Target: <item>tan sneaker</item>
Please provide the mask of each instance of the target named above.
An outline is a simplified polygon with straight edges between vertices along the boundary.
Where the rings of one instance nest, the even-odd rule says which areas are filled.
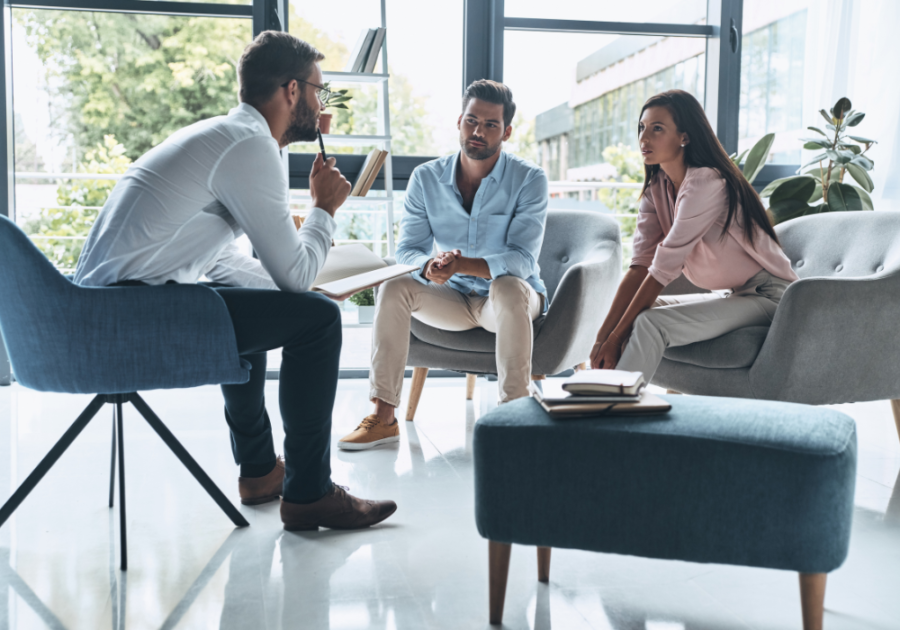
[[[282,495],[285,470],[283,457],[278,456],[273,470],[268,474],[262,477],[254,478],[239,477],[239,493],[242,505],[256,505],[276,500]]]
[[[341,439],[338,443],[339,448],[346,450],[365,450],[383,444],[399,442],[400,438],[399,425],[395,418],[391,425],[383,425],[374,414],[366,417],[358,427],[353,432]]]
[[[335,485],[327,495],[312,504],[297,504],[281,500],[281,515],[285,531],[312,531],[322,527],[334,529],[362,529],[381,522],[393,514],[398,509],[394,501],[381,501],[363,500],[349,494],[346,487]]]

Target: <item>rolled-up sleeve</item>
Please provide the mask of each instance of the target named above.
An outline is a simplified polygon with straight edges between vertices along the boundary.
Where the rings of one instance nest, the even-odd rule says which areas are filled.
[[[493,278],[509,275],[524,279],[529,278],[535,271],[543,240],[546,221],[549,194],[548,181],[543,170],[535,169],[522,186],[508,230],[506,240],[507,248],[504,252],[483,256]]]
[[[658,245],[662,242],[664,234],[658,218],[657,211],[652,199],[651,192],[649,188],[644,194],[641,200],[636,229],[633,241],[631,265],[649,268],[652,263]]]
[[[672,282],[682,273],[686,259],[698,243],[710,229],[727,211],[728,204],[725,180],[713,169],[701,169],[710,172],[697,175],[685,181],[676,206],[675,217],[671,229],[656,249],[655,256],[647,272],[664,287]]]
[[[412,274],[414,278],[423,283],[429,283],[422,275],[425,266],[432,257],[432,252],[434,241],[434,235],[427,215],[423,189],[417,169],[413,172],[407,187],[404,205],[404,213],[401,220],[400,237],[397,247],[396,256],[399,264],[420,266],[420,272]]]

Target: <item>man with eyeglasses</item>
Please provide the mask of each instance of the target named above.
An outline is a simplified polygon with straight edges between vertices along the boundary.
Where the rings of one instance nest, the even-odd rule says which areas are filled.
[[[322,87],[321,52],[287,33],[269,31],[260,34],[243,52],[238,67],[241,103],[228,114],[183,128],[139,159],[117,183],[89,235],[78,264],[75,282],[87,286],[194,283],[206,276],[225,303],[233,321],[239,353],[252,367],[248,384],[222,386],[234,458],[240,467],[239,492],[243,505],[256,505],[283,497],[280,514],[286,530],[357,529],[381,522],[397,510],[394,501],[361,501],[330,480],[331,417],[337,383],[342,330],[340,312],[335,302],[308,290],[326,260],[335,228],[334,216],[352,188],[331,159],[317,155],[309,178],[313,209],[298,233],[289,212],[288,184],[281,153],[290,143],[316,140]],[[278,401],[285,431],[284,458],[276,457],[264,396],[267,352],[283,347]],[[246,233],[258,259],[240,250],[234,239]]]
[[[527,396],[531,377],[533,322],[547,307],[547,295],[537,262],[543,239],[548,201],[548,181],[541,167],[504,152],[501,145],[510,138],[516,107],[510,89],[501,83],[481,79],[468,86],[462,99],[462,111],[458,120],[460,152],[417,166],[408,184],[397,252],[398,263],[420,266],[420,272],[387,281],[380,290],[375,314],[369,396],[376,408],[354,431],[337,443],[343,450],[362,450],[399,440],[399,427],[393,412],[399,405],[409,346],[411,317],[441,330],[458,331],[483,328],[496,334],[495,353],[501,403]]]

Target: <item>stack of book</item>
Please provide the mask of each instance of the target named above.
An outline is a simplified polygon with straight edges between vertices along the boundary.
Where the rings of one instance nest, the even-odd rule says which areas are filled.
[[[351,190],[350,196],[355,196],[364,197],[371,188],[387,157],[388,151],[377,149],[373,149],[368,155]]]
[[[533,386],[532,395],[552,418],[565,418],[612,415],[641,415],[667,412],[671,409],[671,405],[651,393],[645,391],[645,381],[642,373],[617,370],[581,370],[561,383],[560,391],[554,391],[554,383],[549,380],[542,381],[545,391]]]
[[[362,32],[345,68],[345,72],[358,73],[372,73],[376,65],[379,52],[380,52],[385,38],[386,28],[380,28],[368,29]]]

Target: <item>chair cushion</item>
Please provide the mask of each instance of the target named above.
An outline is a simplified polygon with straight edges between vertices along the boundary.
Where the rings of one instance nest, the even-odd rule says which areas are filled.
[[[753,326],[739,329],[725,335],[709,340],[684,346],[668,348],[664,354],[665,358],[670,360],[708,368],[742,368],[752,366],[761,349],[769,330],[769,326]]]
[[[836,411],[790,403],[678,395],[664,397],[673,405],[669,414],[638,417],[617,416],[553,421],[533,399],[525,398],[501,406],[479,419],[474,431],[475,493],[476,524],[482,537],[501,542],[589,550],[657,558],[777,568],[810,573],[829,572],[842,564],[848,549],[855,483],[856,439],[854,420]]]
[[[482,328],[465,331],[446,331],[428,325],[413,317],[411,323],[411,332],[418,339],[428,344],[447,349],[492,354],[496,352],[496,335]],[[546,317],[541,315],[533,323],[533,333],[536,338]]]

